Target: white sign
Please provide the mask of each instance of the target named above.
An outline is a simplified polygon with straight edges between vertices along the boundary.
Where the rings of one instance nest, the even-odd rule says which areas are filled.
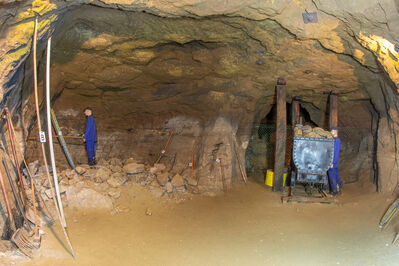
[[[45,143],[46,142],[46,138],[45,133],[44,131],[40,131],[39,135],[40,141],[41,143]]]

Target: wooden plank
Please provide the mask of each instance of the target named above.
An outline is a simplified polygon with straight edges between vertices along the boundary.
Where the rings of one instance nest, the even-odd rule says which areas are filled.
[[[291,123],[292,127],[296,127],[294,126],[299,123],[300,111],[300,106],[299,101],[294,99],[292,102],[291,107]]]
[[[330,130],[333,128],[338,126],[338,99],[336,94],[332,93],[331,93],[329,97],[329,126]]]
[[[245,170],[245,165],[242,165],[239,156],[237,149],[238,144],[237,143],[236,136],[231,135],[233,136],[231,136],[233,143],[233,147],[234,151],[237,161],[238,165],[240,170],[241,176],[245,184],[247,183],[247,176]]]
[[[323,198],[317,197],[308,197],[298,196],[292,195],[294,196],[284,196],[281,198],[283,203],[309,203],[328,204],[339,204],[338,200],[336,198],[332,197],[321,197]]]
[[[274,170],[273,191],[281,191],[283,188],[283,177],[285,165],[286,149],[287,128],[286,105],[286,83],[284,78],[279,78],[277,82],[276,91],[276,103],[277,107],[276,128],[276,138],[275,159]]]

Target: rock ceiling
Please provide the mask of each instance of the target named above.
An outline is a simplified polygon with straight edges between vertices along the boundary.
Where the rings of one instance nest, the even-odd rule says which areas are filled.
[[[325,109],[325,98],[322,93],[331,89],[342,93],[342,101],[377,99],[375,89],[380,87],[382,72],[386,73],[395,85],[397,80],[397,60],[392,48],[398,34],[391,30],[398,22],[396,7],[394,1],[352,1],[350,5],[345,1],[274,1],[261,3],[257,1],[186,1],[82,1],[20,1],[3,6],[1,18],[3,33],[0,69],[4,98],[16,86],[20,69],[30,50],[33,26],[32,19],[35,13],[41,14],[39,29],[42,46],[49,35],[53,35],[57,41],[53,51],[54,68],[64,73],[62,85],[73,93],[89,96],[114,97],[130,97],[147,102],[175,96],[181,99],[176,103],[183,108],[187,104],[195,112],[202,112],[201,107],[194,108],[187,95],[197,102],[199,97],[208,102],[215,100],[216,107],[220,106],[219,100],[230,98],[240,105],[242,96],[249,110],[253,111],[258,101],[274,94],[273,87],[277,76],[284,76],[288,81],[289,97],[300,95],[317,109]],[[318,23],[304,24],[301,13],[316,11],[318,16]],[[380,100],[375,100],[376,109],[386,110],[386,106]]]

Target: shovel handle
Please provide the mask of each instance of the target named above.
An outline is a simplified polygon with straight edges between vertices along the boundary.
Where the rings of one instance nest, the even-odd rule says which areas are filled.
[[[159,162],[163,156],[166,151],[167,148],[169,144],[174,133],[173,130],[170,134],[166,144],[165,145],[162,150],[161,153],[158,158],[155,162],[154,165],[158,163],[159,163]]]
[[[17,169],[18,178],[19,180],[19,184],[21,189],[22,197],[24,205],[27,205],[27,198],[22,175],[20,171],[20,166],[17,155],[16,150],[15,144],[15,140],[13,135],[12,124],[10,117],[10,113],[7,107],[3,110],[5,110],[5,116],[7,123],[8,131],[11,144],[12,151],[14,159],[15,164],[15,168]]]
[[[169,138],[168,138],[167,142],[164,147],[163,149],[165,152],[169,144],[174,133],[173,130],[170,134]]]
[[[192,163],[192,170],[193,172],[194,158],[194,153],[196,148],[200,141],[201,137],[198,137],[197,141],[195,142],[192,150],[191,153],[190,157],[186,159],[186,160],[181,171],[179,172],[180,176],[184,171],[191,157]]]
[[[17,206],[22,214],[23,214],[25,210],[24,211],[24,206],[22,202],[19,193],[18,195],[18,191],[14,185],[14,182],[10,174],[9,170],[5,161],[3,157],[2,161],[6,175],[9,181],[10,186],[14,196]]]
[[[3,195],[3,196],[5,200],[7,211],[9,218],[10,225],[11,227],[15,227],[13,216],[11,210],[11,209],[8,198],[2,174],[1,175],[1,171],[0,174],[0,179],[1,187]],[[15,228],[13,228],[14,230],[15,232]]]
[[[35,189],[32,176],[30,173],[29,167],[26,167],[26,169],[28,173],[31,178],[31,193],[34,212],[35,231],[35,235],[37,236],[39,231],[38,226],[37,210],[36,206]],[[10,122],[13,137],[15,140],[16,136],[14,128],[14,127],[11,121]],[[26,216],[24,213],[24,217],[26,220]],[[23,157],[23,161],[25,162],[25,160]],[[28,205],[24,205],[27,207],[28,207]],[[3,162],[4,164],[4,159]],[[5,166],[6,168],[6,165]]]

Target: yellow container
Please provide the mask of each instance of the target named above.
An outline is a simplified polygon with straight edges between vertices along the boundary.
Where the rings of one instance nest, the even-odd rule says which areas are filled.
[[[273,187],[274,173],[271,169],[268,169],[266,173],[265,184],[266,185],[270,187]],[[285,187],[287,174],[288,173],[284,173],[283,176],[283,187]]]
[[[283,176],[283,187],[285,187],[286,183],[286,181],[287,173],[284,173]]]
[[[273,187],[274,172],[270,169],[268,169],[266,173],[265,184],[266,185],[270,187]]]

